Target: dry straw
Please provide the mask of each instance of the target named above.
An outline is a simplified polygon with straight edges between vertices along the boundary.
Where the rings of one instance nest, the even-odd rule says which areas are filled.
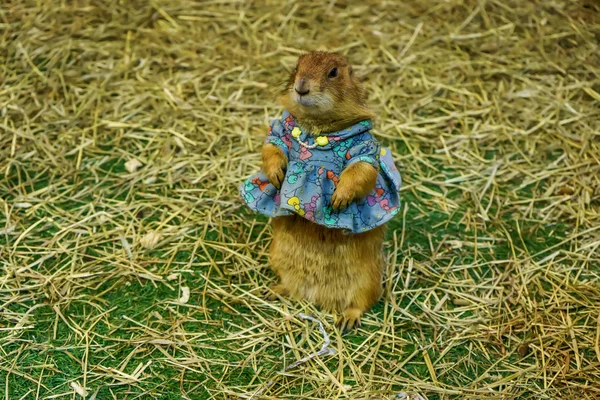
[[[600,399],[600,6],[596,0],[570,0],[270,1],[7,1],[0,3],[0,361],[0,392],[5,399],[56,398],[118,399],[159,398],[255,398],[450,399]],[[346,53],[367,88],[379,139],[393,148],[405,182],[402,194],[404,207],[389,236],[385,299],[365,317],[362,329],[342,339],[332,326],[333,318],[300,301],[265,302],[261,293],[274,279],[265,260],[271,232],[266,220],[245,211],[237,197],[237,184],[259,167],[258,153],[268,121],[281,111],[273,99],[301,51],[320,47]],[[315,357],[293,369],[279,372],[319,350],[324,337],[298,314],[310,314],[323,323],[336,355]]]

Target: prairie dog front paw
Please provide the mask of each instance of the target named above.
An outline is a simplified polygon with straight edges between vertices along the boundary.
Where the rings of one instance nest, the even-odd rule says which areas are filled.
[[[343,186],[340,184],[336,189],[333,194],[331,200],[333,210],[343,210],[354,200],[355,196],[354,190],[348,186]]]
[[[375,188],[378,172],[372,165],[366,162],[357,162],[342,171],[338,184],[331,198],[332,206],[333,210],[343,210],[353,201],[365,197],[369,192]]]
[[[264,144],[262,152],[262,163],[263,161],[262,169],[267,176],[270,183],[274,185],[278,189],[280,189],[285,177],[285,172],[288,161],[287,157],[280,148],[272,144]]]

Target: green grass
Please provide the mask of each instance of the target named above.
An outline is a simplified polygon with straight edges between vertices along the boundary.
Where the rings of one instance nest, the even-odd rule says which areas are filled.
[[[4,2],[0,11],[0,77],[0,328],[0,399],[81,398],[70,385],[75,382],[97,399],[323,398],[396,399],[405,391],[414,399],[596,399],[599,395],[598,316],[600,312],[600,179],[598,136],[600,128],[597,6],[584,1],[509,1],[305,2],[158,2]],[[389,256],[383,299],[365,316],[360,329],[342,337],[333,326],[334,317],[298,300],[264,301],[263,291],[276,279],[266,260],[272,233],[266,217],[250,212],[238,198],[237,186],[260,165],[258,154],[269,120],[279,114],[274,95],[301,51],[321,47],[346,53],[369,94],[368,102],[378,116],[375,133],[392,151],[403,178],[401,214],[389,224],[385,250]],[[299,318],[303,312],[321,320],[337,354],[312,360],[284,373],[283,368],[319,350],[324,339],[314,323]],[[154,248],[144,248],[142,238],[151,231],[163,237]],[[135,158],[144,165],[130,173],[124,163]],[[188,302],[179,302],[185,287],[191,290]]]

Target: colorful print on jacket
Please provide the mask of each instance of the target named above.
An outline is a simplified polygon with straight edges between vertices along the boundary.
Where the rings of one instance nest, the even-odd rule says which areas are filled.
[[[369,132],[372,126],[370,121],[362,121],[346,129],[323,136],[314,136],[303,130],[286,110],[280,120],[275,120],[271,123],[266,141],[279,147],[288,156],[288,164],[284,180],[279,190],[269,183],[267,176],[262,171],[250,178],[240,186],[241,195],[250,208],[271,217],[291,215],[295,213],[315,223],[331,228],[344,229],[346,233],[358,233],[367,231],[383,224],[399,212],[399,191],[401,184],[401,177],[394,163],[389,150],[381,147]],[[344,210],[332,210],[331,199],[341,173],[347,167],[359,161],[371,163],[379,172],[376,187],[366,197],[354,201]]]

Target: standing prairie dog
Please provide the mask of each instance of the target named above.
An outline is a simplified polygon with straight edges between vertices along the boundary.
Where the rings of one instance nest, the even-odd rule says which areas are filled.
[[[343,56],[326,52],[311,52],[300,57],[280,100],[286,110],[280,119],[272,121],[262,153],[262,171],[246,181],[240,188],[243,199],[252,209],[272,217],[273,235],[269,262],[281,281],[270,288],[274,293],[308,300],[327,310],[342,314],[335,324],[344,332],[360,325],[360,318],[381,296],[384,264],[383,247],[385,223],[398,212],[401,180],[388,149],[381,148],[370,132],[373,115],[365,105],[365,92],[353,74],[352,68]]]

